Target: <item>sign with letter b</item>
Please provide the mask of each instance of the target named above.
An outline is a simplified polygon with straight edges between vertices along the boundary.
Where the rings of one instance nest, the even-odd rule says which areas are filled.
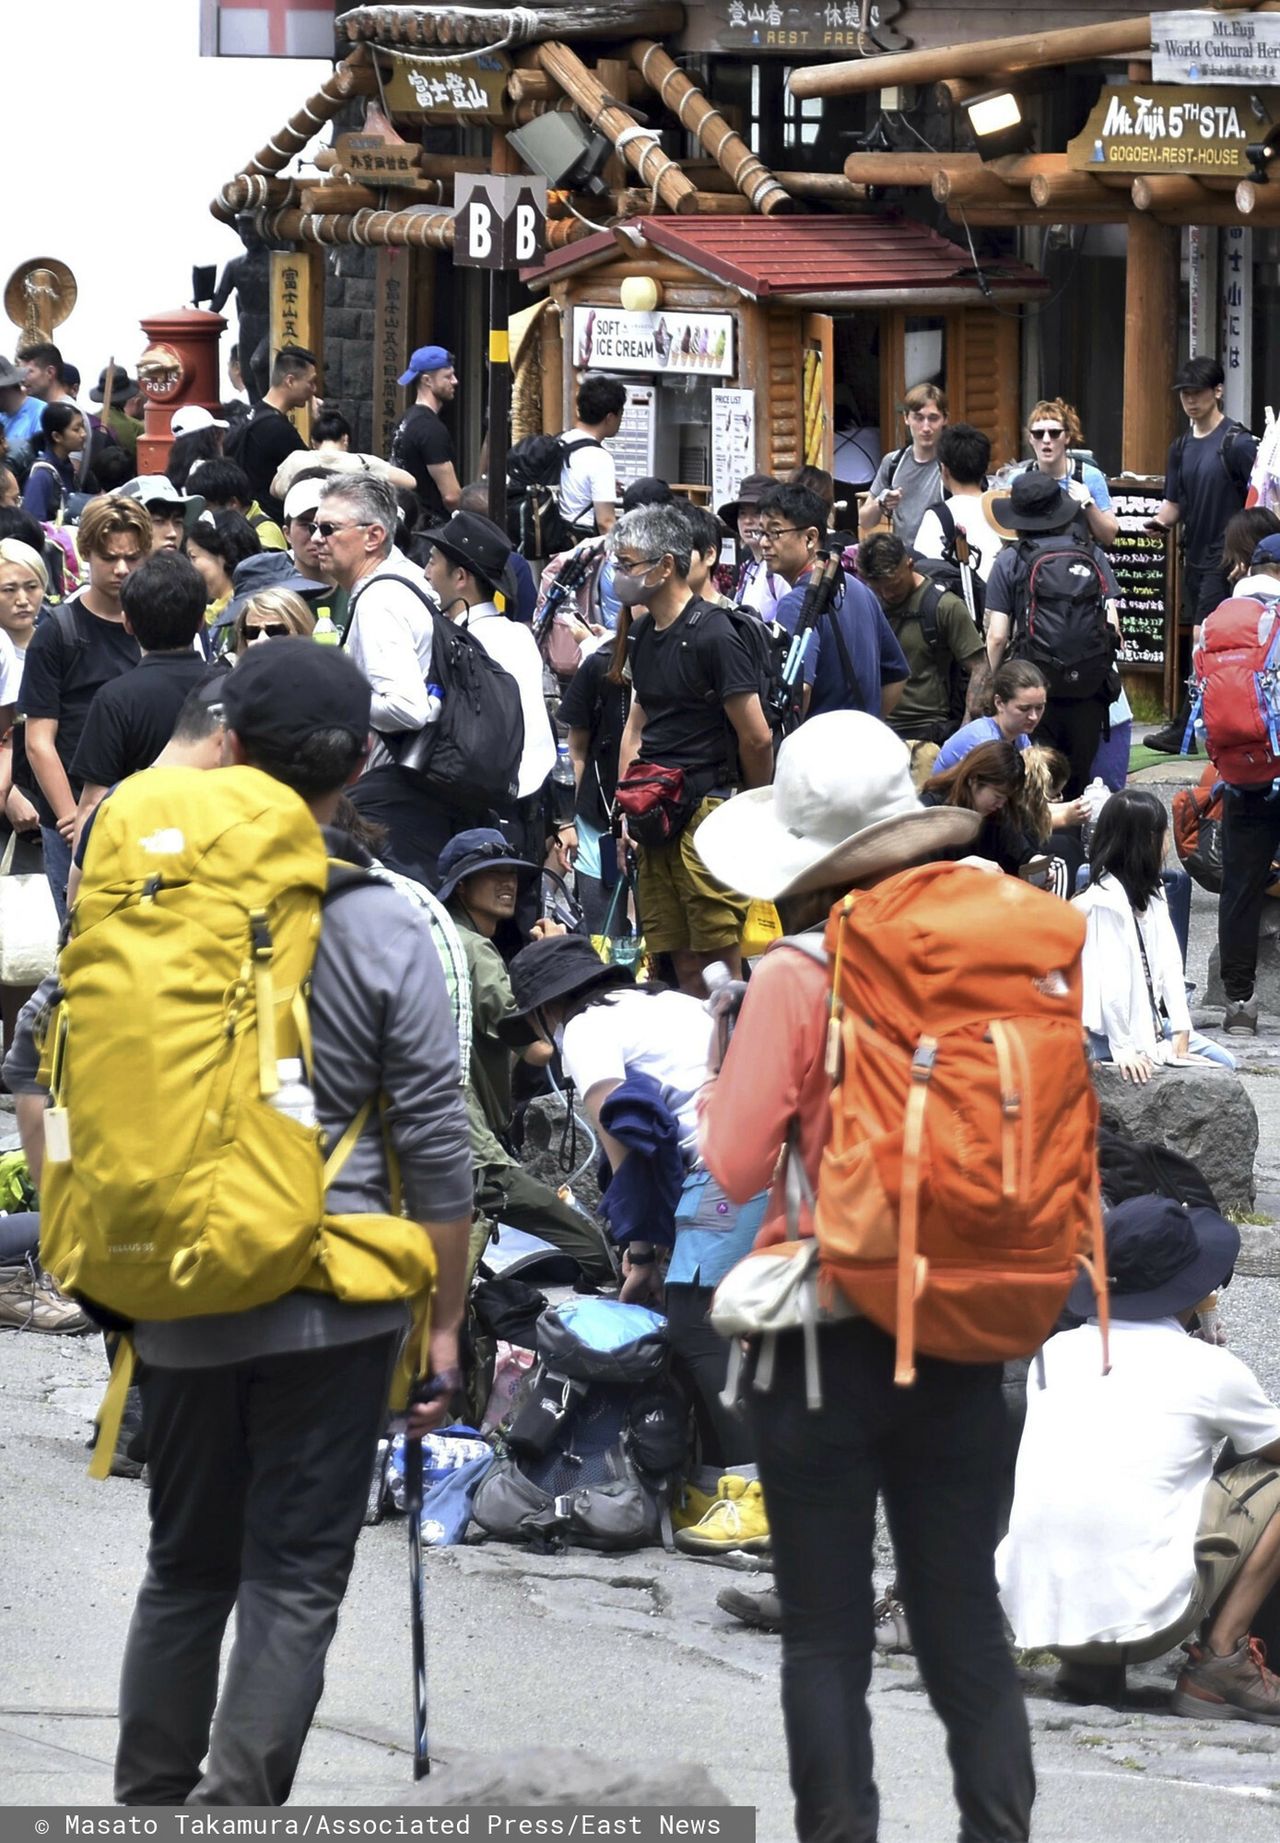
[[[531,177],[498,177],[480,174],[459,174],[455,182],[456,237],[453,260],[459,265],[504,270],[522,267],[537,260],[545,248],[546,181]]]

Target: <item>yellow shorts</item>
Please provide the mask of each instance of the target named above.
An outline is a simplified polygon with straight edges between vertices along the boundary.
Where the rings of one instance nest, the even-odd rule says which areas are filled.
[[[736,948],[742,938],[749,898],[722,886],[710,874],[695,849],[695,835],[703,820],[722,802],[710,796],[703,800],[678,838],[667,845],[638,847],[638,900],[646,951],[652,954],[687,950],[704,954]]]

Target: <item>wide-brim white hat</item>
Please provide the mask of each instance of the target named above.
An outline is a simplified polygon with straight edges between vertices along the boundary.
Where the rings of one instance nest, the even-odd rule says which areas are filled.
[[[884,723],[861,712],[833,712],[810,719],[781,745],[773,785],[741,793],[714,810],[697,828],[696,851],[716,879],[749,897],[770,901],[830,886],[848,885],[907,867],[973,841],[981,823],[979,815],[963,807],[921,807],[912,782],[908,748]]]

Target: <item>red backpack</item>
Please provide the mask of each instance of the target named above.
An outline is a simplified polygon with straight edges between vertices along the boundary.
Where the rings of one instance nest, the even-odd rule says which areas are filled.
[[[1265,614],[1280,615],[1274,600],[1232,598],[1219,605],[1206,619],[1194,657],[1195,689],[1194,715],[1203,721],[1208,752],[1221,778],[1231,785],[1262,786],[1280,776],[1280,684],[1277,680],[1277,661],[1280,657],[1280,617],[1263,624],[1264,638],[1259,639],[1260,620]]]
[[[1081,1025],[1084,918],[1076,909],[1022,881],[958,865],[931,864],[850,895],[832,911],[826,934],[833,984],[828,1052],[833,1080],[832,1134],[821,1164],[815,1223],[823,1273],[868,1319],[897,1336],[896,1382],[913,1381],[915,1352],[962,1362],[991,1362],[1032,1354],[1050,1333],[1081,1265],[1092,1269],[1105,1336],[1106,1290],[1095,1142],[1098,1112]]]

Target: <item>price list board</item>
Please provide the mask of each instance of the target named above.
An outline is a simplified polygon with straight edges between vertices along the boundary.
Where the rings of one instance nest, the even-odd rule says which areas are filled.
[[[1118,605],[1124,639],[1118,663],[1125,674],[1158,675],[1166,705],[1173,695],[1173,682],[1177,669],[1177,631],[1174,539],[1171,534],[1155,535],[1143,529],[1163,501],[1163,480],[1127,479],[1109,481],[1113,510],[1119,521],[1119,533],[1106,553],[1119,588]]]

